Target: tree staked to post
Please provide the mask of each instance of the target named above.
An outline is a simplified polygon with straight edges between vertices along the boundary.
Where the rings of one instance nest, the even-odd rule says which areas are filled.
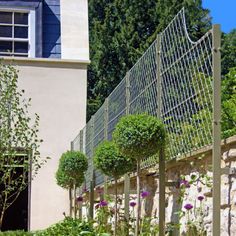
[[[119,149],[122,154],[126,156],[131,158],[135,158],[137,167],[137,210],[135,236],[139,236],[139,229],[141,209],[140,194],[140,168],[141,160],[156,154],[162,149],[165,143],[165,132],[164,127],[161,121],[156,117],[145,114],[139,114],[135,115],[129,115],[121,118],[117,125],[113,134],[113,138]]]

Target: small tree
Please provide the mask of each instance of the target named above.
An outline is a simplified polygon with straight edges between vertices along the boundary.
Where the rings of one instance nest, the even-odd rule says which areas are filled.
[[[72,191],[74,187],[74,179],[67,175],[66,175],[64,171],[59,167],[56,173],[56,176],[57,184],[61,187],[68,190],[69,192],[69,202],[70,208],[69,206],[70,212],[70,216],[72,216]],[[78,179],[76,179],[75,189],[76,188],[77,188],[81,186],[81,185],[84,181],[84,176],[82,176]],[[75,204],[74,204],[75,206],[77,205]]]
[[[57,184],[63,188],[67,189],[69,190],[70,208],[70,216],[72,216],[72,189],[74,189],[74,216],[76,217],[77,210],[76,205],[77,205],[76,200],[76,188],[82,185],[82,184],[84,180],[84,175],[88,167],[88,164],[86,156],[82,153],[78,151],[68,151],[65,153],[63,153],[60,159],[58,169],[56,173]]]
[[[140,163],[142,159],[157,154],[159,150],[163,147],[165,138],[165,134],[164,127],[161,121],[155,117],[145,114],[138,114],[136,115],[129,115],[121,118],[117,125],[113,134],[113,138],[119,149],[122,154],[128,157],[136,159],[137,167],[137,209],[136,228],[135,235],[139,234],[140,213],[141,209],[140,198]]]
[[[34,176],[45,160],[40,159],[39,146],[42,141],[38,137],[39,116],[35,113],[35,120],[32,120],[29,115],[28,110],[30,103],[30,99],[23,99],[24,90],[20,91],[18,89],[18,78],[17,71],[13,66],[0,64],[0,69],[0,185],[1,189],[0,200],[0,230],[1,228],[6,210],[13,204],[20,194],[27,186],[30,180],[29,173],[32,168],[32,176]]]
[[[104,141],[99,145],[95,151],[94,161],[96,168],[100,169],[105,175],[109,176],[114,178],[115,182],[115,228],[114,235],[116,236],[117,234],[117,194],[118,196],[117,189],[117,182],[118,178],[125,174],[133,169],[134,161],[132,158],[128,157],[125,156],[120,153],[117,147],[114,142],[106,141]]]

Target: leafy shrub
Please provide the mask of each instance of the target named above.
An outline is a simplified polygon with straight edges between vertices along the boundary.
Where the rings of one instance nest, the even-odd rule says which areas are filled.
[[[68,151],[64,153],[63,153],[59,161],[58,171],[57,169],[56,176],[57,184],[63,188],[67,189],[69,190],[70,206],[70,217],[72,214],[72,189],[74,189],[74,216],[75,218],[77,213],[76,192],[76,187],[80,187],[82,184],[84,180],[84,174],[88,167],[88,164],[86,156],[82,153],[78,151]]]
[[[65,172],[64,172],[59,168],[56,173],[56,177],[57,183],[60,187],[67,189],[72,188],[74,183],[74,180],[73,178],[65,174]],[[75,180],[76,182],[76,186],[79,187],[84,180],[84,175],[81,176],[77,179]]]
[[[155,117],[145,114],[139,114],[137,115],[131,115],[120,118],[122,119],[118,123],[113,133],[113,137],[115,142],[120,150],[123,154],[130,157],[134,157],[138,159],[151,156],[157,153],[160,148],[164,143],[165,136],[165,132],[164,127],[161,121]]]
[[[0,232],[0,236],[33,236],[33,233],[22,231],[18,230],[20,231],[16,230],[18,231],[10,231]]]
[[[58,223],[52,226],[45,230],[39,231],[34,233],[34,236],[79,236],[83,235],[90,236],[95,236],[92,225],[92,223],[84,221],[82,221],[78,219],[73,219],[69,217],[65,217],[64,221]]]
[[[226,138],[236,134],[236,67],[232,68],[231,68],[229,72],[225,77],[222,83],[222,134],[224,138]]]
[[[74,179],[80,179],[84,174],[88,167],[88,164],[86,156],[82,153],[77,151],[67,151],[67,152],[62,154],[59,167],[67,175]]]
[[[134,160],[121,154],[118,149],[114,142],[106,141],[104,141],[96,148],[95,153],[94,161],[96,168],[100,169],[103,173],[107,175],[112,177],[117,178],[132,170],[134,164]]]

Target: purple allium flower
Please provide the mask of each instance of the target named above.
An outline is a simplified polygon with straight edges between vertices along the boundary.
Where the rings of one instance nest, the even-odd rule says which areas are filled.
[[[108,205],[108,204],[105,200],[101,200],[99,204],[100,207],[104,207]]]
[[[136,202],[132,201],[128,204],[132,207],[135,207],[136,206]]]
[[[76,199],[77,202],[83,202],[83,197],[82,196],[78,196]]]
[[[201,201],[205,198],[202,196],[198,196],[197,200],[198,199],[200,201]]]
[[[183,207],[187,210],[191,210],[193,207],[193,205],[188,203],[189,204],[187,204]]]
[[[190,188],[190,185],[188,181],[184,179],[180,181],[180,186],[182,187],[183,186],[187,188]]]
[[[142,191],[141,193],[141,197],[144,198],[148,197],[150,194],[148,191]]]
[[[89,192],[88,191],[86,188],[86,187],[83,188],[83,193]]]

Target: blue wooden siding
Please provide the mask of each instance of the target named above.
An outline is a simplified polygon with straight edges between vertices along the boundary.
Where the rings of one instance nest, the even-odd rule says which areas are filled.
[[[61,56],[61,39],[60,34],[61,36],[60,21],[60,0],[44,0],[43,11],[43,57],[46,58],[60,58]]]

